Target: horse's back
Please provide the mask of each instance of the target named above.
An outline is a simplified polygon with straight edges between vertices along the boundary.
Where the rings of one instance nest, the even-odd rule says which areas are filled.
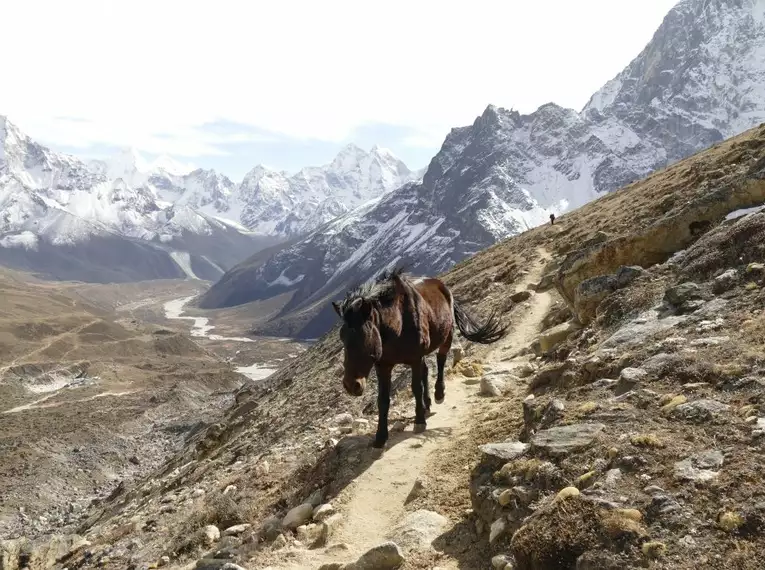
[[[440,279],[425,277],[414,280],[414,285],[417,290],[424,299],[430,306],[432,310],[437,311],[446,308],[450,314],[452,310],[452,299],[450,291]]]

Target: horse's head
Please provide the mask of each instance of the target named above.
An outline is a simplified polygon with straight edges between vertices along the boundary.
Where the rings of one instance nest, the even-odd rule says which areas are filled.
[[[382,342],[379,330],[379,324],[380,315],[376,307],[375,301],[359,297],[349,303],[340,304],[333,302],[333,306],[343,322],[340,332],[340,337],[344,346],[344,366],[343,385],[349,394],[355,396],[361,396],[364,392],[366,385],[366,380],[375,364],[382,356]]]

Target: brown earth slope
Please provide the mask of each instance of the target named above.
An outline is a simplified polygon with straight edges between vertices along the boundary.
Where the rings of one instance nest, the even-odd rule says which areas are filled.
[[[763,312],[765,212],[724,220],[728,213],[765,203],[765,127],[759,127],[596,201],[547,225],[510,239],[458,265],[444,278],[478,314],[499,308],[511,324],[509,337],[491,347],[464,346],[466,357],[448,372],[446,408],[436,408],[427,433],[411,432],[412,407],[402,370],[395,413],[404,428],[381,457],[369,449],[363,420],[348,435],[344,412],[375,425],[375,383],[361,399],[350,399],[341,388],[342,353],[334,331],[259,387],[241,391],[223,420],[190,438],[187,448],[149,478],[127,485],[92,513],[79,530],[91,543],[65,558],[67,568],[141,568],[153,563],[178,568],[358,568],[365,564],[347,564],[371,545],[392,539],[398,543],[378,549],[378,568],[640,568],[763,568],[765,481],[762,475],[765,390],[765,324]],[[329,506],[312,513],[307,505],[328,501],[338,513],[328,518]],[[280,526],[292,519],[302,524],[296,531]],[[23,549],[17,541],[5,550]]]
[[[90,505],[107,497],[122,480],[145,475],[181,447],[186,435],[217,416],[219,409],[232,403],[231,393],[246,380],[187,336],[168,328],[142,326],[131,312],[114,312],[115,307],[134,295],[137,285],[117,286],[41,282],[23,274],[0,269],[0,499],[0,537],[35,536],[53,530],[61,532],[77,524]],[[141,285],[144,295],[159,303],[189,293],[190,284],[177,281]]]

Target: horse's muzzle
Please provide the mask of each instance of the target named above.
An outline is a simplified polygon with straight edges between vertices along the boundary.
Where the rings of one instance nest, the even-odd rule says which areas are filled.
[[[351,395],[355,397],[360,397],[365,392],[366,378],[359,378],[361,379],[344,380],[343,384],[347,392]]]

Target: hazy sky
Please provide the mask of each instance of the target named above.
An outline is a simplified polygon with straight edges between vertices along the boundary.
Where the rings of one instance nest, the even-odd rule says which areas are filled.
[[[0,111],[36,139],[57,149],[88,157],[105,155],[129,145],[150,156],[164,153],[199,166],[214,167],[237,179],[257,163],[288,170],[329,161],[342,144],[353,141],[366,148],[378,143],[391,149],[415,169],[426,165],[452,127],[469,124],[491,103],[526,113],[549,101],[580,110],[592,93],[629,63],[643,48],[676,0],[643,0],[637,3],[606,0],[489,1],[366,0],[207,0],[0,0],[4,51],[0,92]]]

